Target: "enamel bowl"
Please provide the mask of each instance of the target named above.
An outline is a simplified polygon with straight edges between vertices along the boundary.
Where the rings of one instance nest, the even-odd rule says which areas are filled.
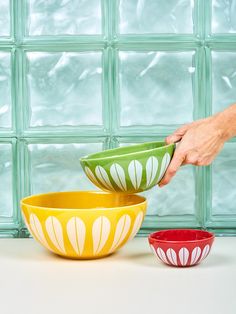
[[[84,171],[89,179],[98,187],[103,190],[107,191],[129,193],[135,193],[147,190],[158,184],[164,175],[174,152],[175,146],[174,144],[166,145],[165,142],[151,142],[147,143],[112,149],[89,155],[80,159],[80,161]]]
[[[214,234],[209,232],[200,230],[184,229],[178,229],[176,230],[168,230],[160,231],[150,234],[149,238],[148,238],[150,246],[155,255],[159,259],[163,262],[168,265],[181,267],[192,266],[198,264],[207,257],[210,252],[214,239]]]
[[[43,194],[26,197],[21,202],[22,213],[27,227],[34,238],[49,250],[59,255],[70,258],[81,259],[89,259],[102,257],[111,254],[135,236],[141,226],[146,210],[147,203],[145,198],[137,195],[118,194],[114,194],[96,191],[80,191],[76,192],[62,192]]]

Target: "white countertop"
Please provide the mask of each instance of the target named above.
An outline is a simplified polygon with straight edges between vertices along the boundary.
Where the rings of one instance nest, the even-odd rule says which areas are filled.
[[[199,265],[191,268],[175,268],[166,266],[157,261],[147,244],[147,238],[136,238],[115,254],[107,258],[90,261],[79,261],[63,259],[48,252],[32,239],[0,239],[0,314],[22,313],[27,314],[65,314],[70,313],[93,314],[137,314],[142,313],[179,314],[236,314],[236,238],[216,238],[212,251],[206,260]]]

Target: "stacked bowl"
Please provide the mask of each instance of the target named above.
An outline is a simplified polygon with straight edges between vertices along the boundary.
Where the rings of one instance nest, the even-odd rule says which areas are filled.
[[[141,227],[146,212],[147,202],[145,198],[135,194],[149,189],[158,184],[163,177],[171,161],[175,148],[175,144],[166,145],[165,142],[150,142],[146,143],[112,149],[97,153],[81,158],[80,162],[85,173],[91,182],[103,191],[89,191],[57,192],[31,196],[24,198],[21,202],[22,211],[26,225],[34,238],[50,251],[65,257],[77,259],[90,259],[103,257],[114,252],[135,236]],[[207,231],[182,229],[160,231],[151,234],[148,239],[150,246],[156,257],[167,265],[184,267],[199,264],[209,253],[215,236]]]
[[[108,150],[84,157],[80,161],[86,175],[92,183],[104,191],[86,191],[60,192],[35,195],[24,198],[21,202],[22,212],[26,225],[34,238],[49,250],[61,256],[79,259],[87,259],[103,257],[112,253],[122,246],[136,235],[142,224],[146,212],[147,202],[145,198],[134,194],[150,189],[161,180],[171,160],[175,148],[174,144],[167,145],[163,142],[151,142],[140,144]]]

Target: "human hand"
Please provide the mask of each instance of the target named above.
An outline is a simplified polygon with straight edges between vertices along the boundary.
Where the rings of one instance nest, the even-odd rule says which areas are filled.
[[[169,183],[180,167],[181,165],[190,164],[200,166],[205,166],[210,164],[223,147],[224,143],[227,138],[222,128],[223,116],[221,119],[219,114],[211,117],[204,119],[199,120],[189,124],[183,126],[178,129],[171,135],[166,138],[166,142],[167,144],[179,142],[177,146],[170,164],[164,176],[159,185],[161,187]]]

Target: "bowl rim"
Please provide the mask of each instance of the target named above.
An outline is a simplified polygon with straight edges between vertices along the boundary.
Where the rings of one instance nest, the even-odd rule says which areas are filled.
[[[150,141],[152,142],[147,142],[130,145],[130,146],[137,147],[139,146],[157,143],[163,144],[165,145],[156,148],[133,152],[122,155],[116,155],[101,157],[93,158],[93,155],[98,154],[96,153],[90,154],[86,156],[80,158],[80,162],[91,161],[96,161],[110,159],[125,157],[134,155],[139,154],[141,154],[154,151],[163,149],[164,147],[167,148],[172,146],[175,147],[175,143],[168,144],[167,145],[165,141]],[[117,147],[115,148],[110,149],[103,151],[116,151],[121,149],[125,147]]]
[[[148,238],[149,242],[151,240],[155,242],[164,243],[178,244],[181,243],[196,243],[203,242],[211,240],[214,240],[215,236],[215,234],[206,230],[199,229],[181,228],[179,229],[171,229],[159,230],[149,234]],[[161,232],[165,232],[168,231],[188,231],[199,232],[203,231],[207,233],[210,236],[208,237],[203,239],[189,240],[166,240],[158,239],[154,237],[155,235]]]
[[[118,210],[128,208],[132,206],[136,206],[145,205],[147,204],[147,200],[146,197],[136,194],[132,193],[128,194],[120,193],[113,193],[103,191],[89,190],[76,190],[72,191],[66,191],[52,192],[35,194],[25,197],[20,200],[20,204],[22,208],[22,206],[27,206],[32,208],[41,210],[60,211],[87,211],[85,210],[107,211],[111,210],[113,211],[117,209]],[[127,205],[123,206],[105,207],[77,208],[67,208],[39,206],[28,204],[27,205],[26,201],[35,197],[45,196],[46,195],[74,193],[84,193],[95,194],[102,194],[113,195],[117,196],[117,194],[119,195],[126,196],[137,196],[140,200],[140,202],[136,204]]]

